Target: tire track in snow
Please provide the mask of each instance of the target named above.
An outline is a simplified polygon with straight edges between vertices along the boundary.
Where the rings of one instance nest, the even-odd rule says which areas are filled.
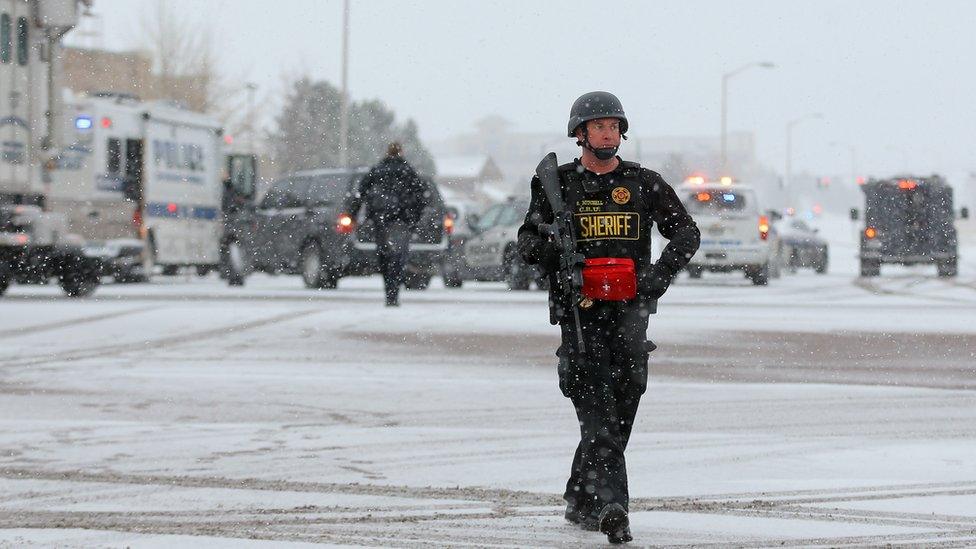
[[[141,313],[153,311],[161,307],[142,307],[137,308],[66,320],[58,322],[51,322],[43,324],[0,330],[0,339],[22,336],[86,324]]]
[[[861,277],[853,279],[852,284],[875,295],[884,296],[896,296],[911,297],[939,302],[961,304],[959,303],[976,304],[976,300],[928,294],[910,290],[915,286],[931,279],[917,277],[903,276],[899,277],[878,280]],[[970,285],[949,280],[938,280],[948,286],[972,288],[976,287]]]
[[[52,470],[5,467],[0,469],[0,477],[15,480],[40,480],[85,483],[95,483],[192,488],[216,488],[261,491],[274,491],[316,493],[337,493],[427,499],[492,501],[499,505],[544,506],[564,504],[560,495],[498,488],[472,487],[419,487],[400,485],[382,485],[351,483],[331,483],[245,478],[237,479],[209,476],[148,475],[108,472],[94,472],[74,470]],[[636,510],[710,509],[724,507],[739,509],[768,509],[801,505],[940,496],[976,495],[976,480],[941,483],[932,483],[786,491],[773,492],[767,491],[708,495],[631,498],[631,504]],[[887,516],[915,516],[915,513],[886,513]],[[976,524],[976,517],[964,517],[968,521]],[[875,513],[868,511],[850,511],[854,513]],[[919,516],[930,517],[935,516],[927,513]]]
[[[10,367],[40,365],[52,362],[70,361],[113,356],[129,352],[142,351],[177,346],[187,343],[192,343],[276,324],[323,312],[321,308],[293,311],[261,319],[253,320],[233,325],[165,337],[152,340],[133,341],[121,344],[104,345],[64,351],[25,358],[8,359],[0,361],[0,367]]]

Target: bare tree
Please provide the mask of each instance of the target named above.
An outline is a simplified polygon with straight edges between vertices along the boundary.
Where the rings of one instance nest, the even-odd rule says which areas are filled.
[[[148,52],[153,61],[152,89],[140,93],[145,99],[163,99],[177,102],[193,110],[210,114],[219,120],[226,133],[239,141],[244,136],[248,151],[257,152],[263,151],[261,121],[266,119],[269,98],[266,93],[258,95],[254,86],[247,83],[246,75],[228,76],[219,69],[219,54],[213,20],[207,13],[198,11],[191,14],[180,12],[163,0],[156,0],[140,19],[138,43]]]
[[[191,109],[215,114],[226,94],[217,71],[217,58],[214,35],[207,19],[192,20],[185,14],[179,13],[163,0],[156,0],[152,8],[144,12],[139,29],[141,46],[148,51],[153,60],[154,78],[153,89],[143,92],[145,98],[173,100]]]

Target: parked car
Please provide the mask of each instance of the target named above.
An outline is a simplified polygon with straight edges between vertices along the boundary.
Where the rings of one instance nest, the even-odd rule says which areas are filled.
[[[460,280],[497,281],[505,281],[510,290],[528,290],[534,281],[539,289],[547,286],[537,269],[525,263],[517,252],[517,232],[523,221],[528,207],[528,200],[512,198],[503,202],[492,205],[479,214],[468,214],[466,223],[469,234],[465,238],[462,245],[450,257],[450,271],[457,274]]]
[[[260,201],[252,207],[240,209],[233,219],[227,221],[228,230],[223,248],[224,270],[231,285],[241,285],[249,272],[257,270],[273,273],[300,274],[307,288],[335,288],[342,277],[368,275],[379,272],[373,224],[361,214],[344,211],[344,203],[367,169],[343,170],[325,169],[297,172],[276,180]],[[428,186],[428,204],[412,236],[406,268],[405,285],[407,289],[426,289],[447,247],[449,224],[442,199],[435,184],[425,179]]]
[[[775,225],[779,232],[784,266],[793,273],[802,268],[810,268],[819,274],[827,273],[829,258],[829,246],[826,240],[817,234],[819,230],[809,226],[803,219],[785,218]]]

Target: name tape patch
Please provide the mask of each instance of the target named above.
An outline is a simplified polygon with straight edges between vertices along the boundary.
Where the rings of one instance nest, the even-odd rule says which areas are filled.
[[[607,213],[584,213],[575,215],[577,224],[579,241],[604,239],[639,240],[640,220],[640,214],[632,212],[609,212]]]

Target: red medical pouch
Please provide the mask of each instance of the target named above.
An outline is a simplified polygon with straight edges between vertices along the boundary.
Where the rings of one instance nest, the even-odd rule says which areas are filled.
[[[593,258],[585,260],[585,265],[582,271],[583,277],[583,296],[592,300],[623,301],[636,298],[637,286],[636,271],[634,261],[629,258]]]

